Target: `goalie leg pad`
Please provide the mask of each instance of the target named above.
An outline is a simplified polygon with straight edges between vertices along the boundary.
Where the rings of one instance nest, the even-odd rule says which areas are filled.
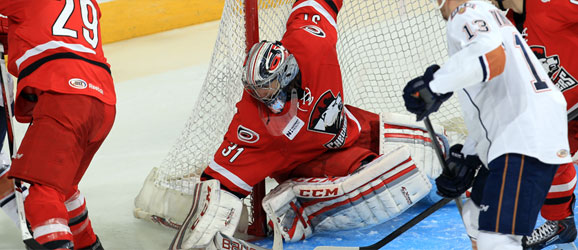
[[[171,249],[196,248],[206,248],[218,232],[232,236],[239,222],[242,206],[242,201],[236,196],[226,191],[220,189],[220,184],[218,180],[208,180],[197,184],[194,191],[194,196],[192,208],[176,236],[171,245]],[[182,245],[183,239],[186,239]]]
[[[270,217],[280,219],[284,231],[295,231],[300,233],[296,235],[283,235],[285,240],[300,240],[300,236],[309,237],[309,230],[318,231],[332,231],[363,227],[381,223],[398,215],[429,193],[432,186],[427,177],[420,169],[416,167],[405,147],[399,147],[388,154],[380,157],[369,163],[353,174],[344,177],[330,178],[299,178],[288,181],[279,186],[265,197],[263,201],[264,207],[273,207],[274,215],[266,210]]]
[[[402,145],[407,146],[414,161],[419,168],[426,173],[429,178],[434,179],[438,177],[442,172],[442,168],[437,158],[431,138],[423,122],[416,122],[414,116],[391,113],[381,113],[380,134],[383,138],[380,148],[380,154],[385,154],[389,151]],[[435,131],[437,131],[437,137],[444,154],[449,151],[449,144],[448,139],[445,135],[445,129],[441,126],[436,124],[432,124]]]
[[[322,199],[310,200],[302,204],[309,215],[316,231],[330,231],[371,226],[382,223],[400,214],[427,195],[432,186],[427,177],[420,169],[416,167],[406,147],[399,147],[393,151],[376,159],[365,166],[359,171],[345,178],[339,185],[344,195],[330,199]]]
[[[229,250],[233,249],[244,250],[270,250],[245,241],[240,239],[237,239],[231,236],[225,235],[219,232],[214,238],[210,245],[205,250]]]

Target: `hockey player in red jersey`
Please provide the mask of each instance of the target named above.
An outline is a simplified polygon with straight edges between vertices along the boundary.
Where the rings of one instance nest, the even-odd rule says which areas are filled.
[[[578,1],[567,0],[557,1],[496,0],[492,0],[495,5],[503,10],[509,9],[508,17],[522,34],[534,53],[542,63],[551,80],[563,93],[567,103],[568,119],[568,138],[572,155],[576,155],[578,148],[578,87],[578,50],[574,49],[578,47]],[[573,212],[575,200],[574,193],[576,185],[576,172],[573,162],[559,167],[553,181],[541,211],[542,216],[547,220],[545,224],[535,230],[531,236],[523,239],[525,246],[530,249],[539,249],[555,243],[559,248],[564,242],[572,244],[577,235]],[[559,238],[553,240],[554,236]]]
[[[15,117],[20,122],[31,122],[13,161],[9,176],[31,183],[24,205],[26,218],[36,241],[50,249],[103,249],[94,233],[88,216],[84,197],[78,190],[78,185],[93,157],[111,129],[114,121],[116,97],[109,66],[103,54],[99,19],[101,14],[96,0],[38,1],[13,0],[0,2],[0,14],[7,16],[9,20],[9,30],[8,34],[9,56],[8,69],[18,80],[15,104]]]
[[[263,205],[271,221],[270,225],[280,224],[282,237],[287,241],[295,241],[307,238],[315,231],[347,229],[377,224],[397,215],[426,195],[431,187],[426,175],[416,166],[419,153],[409,153],[405,147],[396,146],[380,157],[380,116],[346,104],[336,48],[337,40],[337,16],[342,4],[342,0],[298,0],[293,5],[283,37],[279,42],[262,41],[251,48],[244,62],[242,80],[245,90],[222,143],[202,175],[203,182],[195,190],[194,207],[207,209],[192,210],[183,224],[188,232],[178,232],[176,239],[188,233],[186,240],[174,240],[183,243],[182,247],[207,247],[215,234],[233,235],[239,219],[242,199],[252,191],[252,187],[269,176],[282,183],[264,198]],[[410,139],[414,144],[421,140],[421,150],[431,143],[425,129],[412,122],[413,129],[396,124],[401,133],[420,132],[419,136],[409,135],[398,140]],[[437,161],[430,150],[428,166]],[[299,199],[308,199],[307,205]]]

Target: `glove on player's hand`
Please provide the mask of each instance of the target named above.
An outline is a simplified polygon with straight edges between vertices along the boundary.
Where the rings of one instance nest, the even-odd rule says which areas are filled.
[[[421,120],[430,114],[437,111],[443,102],[450,98],[453,93],[439,94],[435,93],[430,89],[429,84],[433,79],[433,74],[441,67],[434,64],[427,68],[423,76],[417,77],[408,82],[406,86],[403,90],[403,96],[407,110],[417,115],[417,121]]]
[[[476,172],[482,164],[478,156],[472,155],[465,155],[461,153],[463,145],[457,144],[450,148],[449,153],[449,157],[446,161],[449,171],[444,171],[436,180],[436,184],[438,192],[441,196],[449,198],[457,198],[468,189],[472,186]]]

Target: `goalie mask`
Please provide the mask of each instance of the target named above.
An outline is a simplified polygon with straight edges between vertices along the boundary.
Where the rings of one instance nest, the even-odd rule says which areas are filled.
[[[249,52],[244,62],[242,80],[245,90],[252,96],[266,105],[272,112],[276,114],[280,113],[283,109],[287,100],[287,94],[290,83],[295,79],[299,72],[297,62],[292,54],[285,49],[280,42],[261,41],[260,43],[254,45]]]

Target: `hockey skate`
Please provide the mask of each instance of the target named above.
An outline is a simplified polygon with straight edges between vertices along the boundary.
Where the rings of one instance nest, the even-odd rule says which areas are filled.
[[[570,216],[560,221],[547,221],[541,226],[533,231],[532,236],[525,236],[522,240],[522,244],[525,250],[534,250],[541,249],[555,244],[558,250],[575,250],[577,249],[574,243],[577,235],[577,232],[573,215]]]

